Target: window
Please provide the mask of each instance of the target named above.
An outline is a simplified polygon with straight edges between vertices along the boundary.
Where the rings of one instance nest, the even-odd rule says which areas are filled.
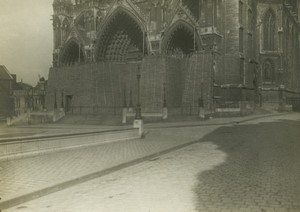
[[[271,59],[266,59],[263,64],[263,79],[264,83],[273,83],[274,79],[274,67],[273,63]]]
[[[252,12],[249,8],[248,13],[248,31],[251,32],[253,31],[253,19]]]
[[[264,50],[271,51],[275,49],[275,28],[275,16],[274,12],[270,9],[265,13],[265,16],[263,20],[263,48]]]
[[[243,2],[240,0],[239,1],[239,21],[240,25],[243,25]]]
[[[243,84],[247,83],[245,81],[245,73],[244,62],[244,58],[240,58],[240,64],[239,62],[240,69],[240,73],[241,83]]]
[[[253,57],[253,41],[252,34],[249,33],[248,36],[248,56],[251,60]]]
[[[239,30],[239,52],[242,53],[243,53],[244,49],[244,31],[242,27],[240,27]]]

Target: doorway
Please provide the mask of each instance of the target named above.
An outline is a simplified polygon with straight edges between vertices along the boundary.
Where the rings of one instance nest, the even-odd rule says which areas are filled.
[[[65,112],[67,113],[72,111],[72,100],[73,96],[71,95],[66,95],[65,99],[66,97]]]

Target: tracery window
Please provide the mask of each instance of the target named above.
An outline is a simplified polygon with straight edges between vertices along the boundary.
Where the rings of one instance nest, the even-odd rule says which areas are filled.
[[[243,14],[244,16],[243,11],[243,2],[240,0],[239,3],[239,23],[242,27],[243,23]]]
[[[263,49],[269,51],[271,51],[275,49],[275,16],[274,12],[270,9],[265,13],[265,16],[263,20]]]
[[[253,31],[253,18],[252,11],[250,10],[248,10],[248,31],[251,32]]]

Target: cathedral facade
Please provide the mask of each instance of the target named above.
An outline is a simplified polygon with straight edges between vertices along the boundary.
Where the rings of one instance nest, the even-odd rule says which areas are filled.
[[[258,104],[262,106],[277,107],[280,101],[291,96],[298,96],[300,91],[299,52],[299,33],[300,5],[294,0],[136,0],[53,0],[53,30],[54,36],[53,65],[50,69],[46,99],[48,110],[60,106],[74,113],[116,112],[123,107],[130,107],[136,105],[138,92],[143,112],[156,112],[167,106],[170,113],[191,114],[197,113],[199,107],[203,107],[210,113],[214,113],[217,108],[235,107],[252,108]]]

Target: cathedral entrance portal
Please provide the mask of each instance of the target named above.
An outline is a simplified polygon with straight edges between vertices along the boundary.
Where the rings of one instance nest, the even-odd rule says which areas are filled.
[[[145,40],[145,35],[141,25],[138,19],[133,16],[130,12],[120,8],[118,9],[109,17],[103,30],[99,37],[97,48],[97,54],[96,56],[98,61],[105,61],[124,62],[136,60],[140,60],[141,57],[146,54],[147,46]]]

